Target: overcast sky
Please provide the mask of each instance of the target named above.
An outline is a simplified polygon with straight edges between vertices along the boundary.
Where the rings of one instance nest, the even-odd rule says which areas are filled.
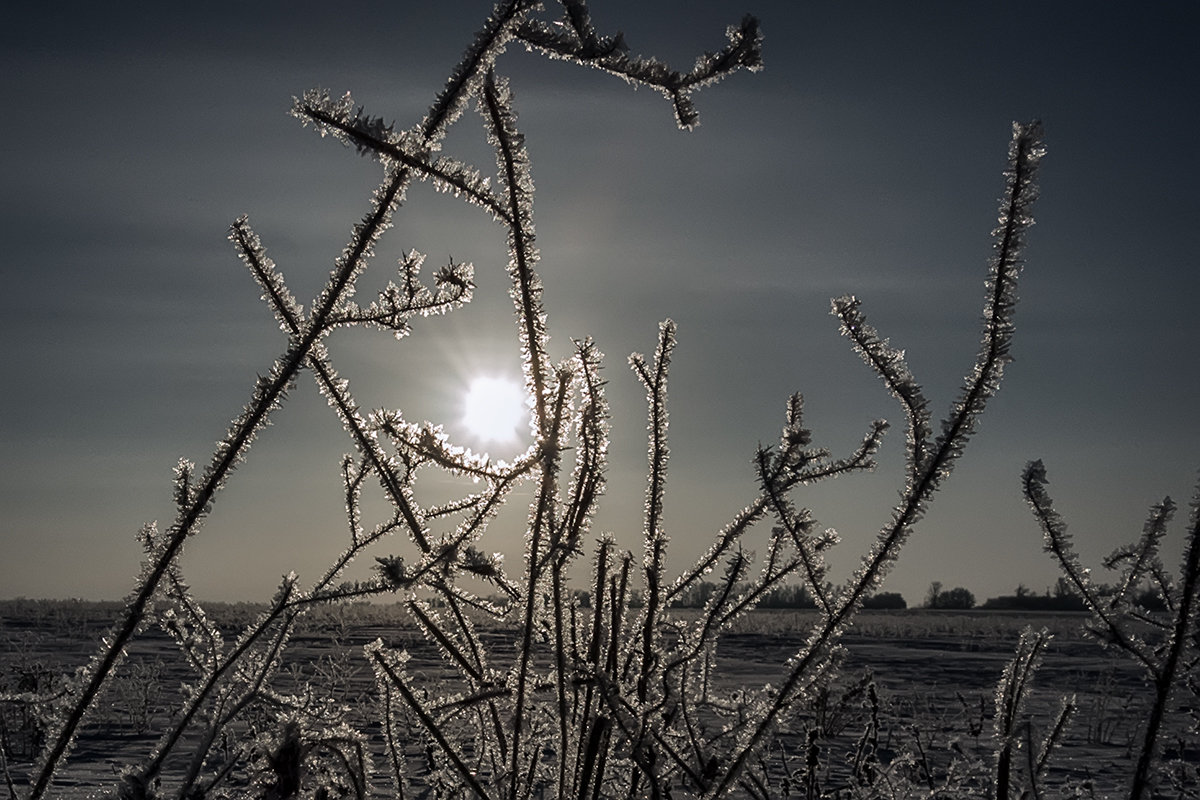
[[[838,334],[828,298],[854,292],[871,322],[903,349],[938,414],[948,407],[976,352],[985,274],[1012,120],[1043,119],[1048,147],[1022,286],[1014,364],[958,470],[938,497],[886,586],[917,604],[933,579],[986,596],[1051,586],[1056,574],[1018,489],[1025,462],[1044,458],[1054,494],[1088,564],[1139,534],[1148,506],[1168,493],[1186,507],[1200,468],[1198,278],[1200,83],[1194,4],[796,2],[780,0],[593,0],[593,17],[602,31],[623,31],[631,48],[687,67],[748,11],[763,23],[766,70],[740,74],[697,95],[701,127],[681,133],[662,97],[601,74],[511,50],[498,65],[511,79],[537,182],[537,225],[553,353],[567,355],[571,339],[591,335],[605,354],[614,419],[609,490],[597,525],[637,547],[645,464],[644,394],[625,361],[631,351],[652,351],[659,321],[671,316],[680,328],[671,381],[672,473],[665,520],[678,570],[755,494],[750,460],[757,444],[776,441],[788,393],[802,390],[817,443],[848,454],[874,417],[900,422],[899,408]],[[129,591],[141,557],[133,534],[147,520],[171,521],[171,469],[181,455],[201,463],[286,343],[225,237],[230,222],[246,212],[301,303],[313,298],[378,181],[378,165],[306,130],[286,114],[292,97],[315,85],[343,92],[404,128],[418,122],[491,6],[479,0],[409,0],[346,11],[326,3],[22,3],[0,32],[0,82],[3,86],[0,333],[5,341],[0,446],[0,596],[119,598]],[[345,331],[330,341],[335,362],[364,407],[401,407],[408,418],[438,421],[467,445],[457,406],[473,375],[518,374],[517,336],[506,288],[504,232],[477,210],[418,185],[379,250],[368,285],[383,284],[406,249],[475,263],[479,292],[468,308],[418,323],[409,339]],[[232,480],[185,556],[185,572],[202,598],[263,599],[290,569],[312,579],[345,542],[338,460],[351,444],[306,375]],[[901,488],[902,426],[895,426],[875,471],[796,495],[845,540],[831,560],[841,577],[866,550]],[[445,151],[484,168],[491,164],[476,115],[466,114],[448,138]],[[518,496],[483,546],[517,556],[526,499]],[[1180,553],[1185,507],[1164,549],[1172,567]],[[408,550],[398,539],[379,552]]]

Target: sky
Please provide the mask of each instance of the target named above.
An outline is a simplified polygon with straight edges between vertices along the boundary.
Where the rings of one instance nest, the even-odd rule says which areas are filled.
[[[1025,587],[1043,592],[1058,576],[1019,490],[1023,465],[1040,457],[1083,560],[1090,565],[1139,534],[1149,506],[1169,494],[1182,506],[1163,548],[1168,565],[1176,565],[1200,463],[1198,278],[1200,71],[1194,3],[796,3],[789,0],[592,0],[592,16],[602,32],[623,31],[630,48],[686,69],[700,52],[721,47],[726,26],[753,12],[764,30],[764,71],[738,74],[697,94],[700,128],[680,132],[662,96],[606,75],[510,49],[497,66],[511,81],[537,187],[535,210],[552,354],[568,356],[573,338],[592,337],[604,354],[613,421],[609,485],[595,527],[638,549],[645,478],[645,394],[625,362],[631,352],[652,352],[660,320],[679,325],[670,383],[671,467],[665,518],[672,571],[682,571],[756,491],[750,462],[758,445],[776,442],[789,393],[801,391],[815,443],[848,455],[875,417],[895,422],[874,472],[800,490],[794,498],[843,539],[830,560],[837,579],[849,574],[886,520],[903,482],[900,408],[838,333],[829,298],[857,294],[869,321],[906,354],[937,415],[948,408],[976,355],[985,275],[1012,121],[1043,120],[1047,145],[1020,293],[1013,364],[956,471],[936,498],[884,588],[919,604],[930,581],[969,588],[981,600]],[[319,85],[405,127],[418,123],[491,7],[481,0],[386,3],[21,3],[0,33],[0,82],[8,111],[1,129],[0,330],[4,343],[0,433],[0,596],[117,599],[131,590],[141,556],[134,534],[147,521],[171,522],[171,470],[181,456],[202,464],[286,342],[225,237],[231,221],[246,213],[301,303],[314,298],[380,178],[377,164],[311,132],[286,114],[292,97]],[[416,185],[380,248],[367,285],[382,285],[407,249],[428,253],[427,270],[453,259],[473,262],[479,289],[469,307],[415,324],[410,338],[347,330],[329,340],[334,361],[364,408],[399,407],[410,420],[430,419],[469,446],[459,407],[473,377],[519,375],[518,341],[507,291],[505,233],[475,208]],[[183,569],[200,598],[264,600],[289,570],[311,579],[347,544],[338,460],[352,444],[305,375],[185,551]],[[466,114],[446,139],[445,152],[484,168],[492,164],[475,113]],[[527,492],[490,528],[483,549],[503,551],[516,570]],[[397,538],[376,552],[407,553]]]

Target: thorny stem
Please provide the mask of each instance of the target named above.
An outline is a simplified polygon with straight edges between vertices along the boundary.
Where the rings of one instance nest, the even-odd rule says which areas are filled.
[[[749,527],[762,518],[771,503],[771,492],[763,487],[752,503],[737,514],[733,520],[720,532],[717,543],[710,552],[674,583],[668,591],[664,602],[668,605],[687,588],[703,578],[724,555],[738,542]],[[877,421],[856,452],[846,459],[822,463],[814,468],[792,473],[777,491],[786,491],[801,483],[811,483],[854,471],[873,468],[872,457],[887,426],[883,421]]]
[[[303,334],[285,353],[270,382],[262,386],[210,469],[191,503],[180,513],[166,543],[127,604],[123,619],[118,623],[78,694],[78,699],[66,715],[44,755],[28,796],[30,800],[38,800],[44,795],[80,724],[142,623],[169,565],[177,558],[187,538],[195,531],[233,467],[239,462],[320,338],[327,332],[327,322],[333,310],[351,290],[356,275],[362,268],[374,242],[386,227],[409,182],[411,173],[402,169],[389,177],[372,210],[354,232],[352,241],[316,305]],[[513,1],[494,16],[472,52],[468,68],[458,73],[435,104],[423,127],[427,139],[439,135],[463,100],[462,96],[470,78],[503,43],[504,35],[529,4]]]
[[[532,657],[535,614],[540,598],[539,587],[545,562],[542,552],[542,538],[553,523],[550,517],[552,500],[556,493],[558,453],[558,431],[561,420],[561,404],[565,399],[566,381],[559,381],[560,393],[556,419],[546,424],[552,432],[552,438],[544,443],[544,462],[541,480],[538,489],[536,508],[530,523],[531,532],[528,548],[528,572],[522,629],[518,650],[517,684],[510,755],[510,798],[519,797],[520,763],[522,737],[524,730],[530,665]]]
[[[1038,145],[1039,125],[1018,129],[1012,159],[1009,193],[1005,206],[1005,222],[999,239],[990,296],[985,313],[985,342],[971,383],[936,444],[936,449],[921,470],[919,480],[907,490],[893,520],[832,613],[826,614],[801,652],[794,659],[792,668],[749,738],[741,744],[717,783],[706,794],[714,799],[727,793],[782,713],[807,687],[806,680],[843,631],[847,620],[856,612],[864,596],[879,582],[888,565],[896,559],[901,544],[960,453],[969,427],[994,389],[995,372],[1000,368],[1011,332],[1006,325],[1012,311],[1006,308],[1017,276],[1016,262],[1023,225],[1023,195],[1033,167],[1029,155]]]
[[[161,742],[155,757],[140,770],[139,776],[147,781],[158,775],[165,761],[188,729],[194,717],[200,710],[204,702],[216,688],[227,671],[240,663],[243,657],[269,629],[271,625],[287,608],[286,597],[281,594],[278,602],[263,618],[260,623],[233,648],[222,662],[216,664],[202,686],[197,687],[167,736]],[[285,634],[295,615],[288,615],[281,624],[281,634]]]
[[[161,741],[155,757],[139,770],[139,777],[147,783],[159,774],[166,760],[187,731],[196,715],[230,669],[244,662],[243,657],[271,627],[279,619],[279,629],[271,646],[274,654],[280,650],[298,616],[310,605],[329,601],[319,593],[353,557],[353,553],[369,545],[375,539],[369,539],[346,553],[314,588],[305,595],[297,596],[292,592],[281,593],[279,599],[254,628],[244,634],[236,647],[229,652],[224,659],[214,664],[203,685],[195,689],[171,730]],[[186,788],[194,780],[220,727],[214,724],[206,737],[204,746],[197,748],[197,756],[187,778],[180,786]],[[238,709],[257,696],[255,691],[245,693]],[[376,594],[381,590],[364,590],[362,594]],[[339,593],[337,597],[347,597],[350,593]],[[265,659],[264,664],[270,664],[273,657]]]
[[[382,654],[377,651],[372,654],[375,661],[387,676],[391,683],[402,696],[411,710],[416,714],[426,732],[432,737],[454,765],[462,778],[471,788],[477,797],[483,800],[489,800],[490,795],[447,738],[435,719],[425,710],[426,706],[419,700],[408,686],[402,675],[398,673]]]
[[[334,129],[364,147],[384,154],[419,173],[453,186],[506,224],[512,224],[512,211],[495,196],[488,192],[481,191],[460,181],[450,172],[427,159],[407,152],[402,146],[375,138],[370,138],[360,130],[344,120],[313,104],[305,102],[298,109],[307,117],[320,124]]]
[[[1155,695],[1147,720],[1144,738],[1135,771],[1130,794],[1131,800],[1140,800],[1150,789],[1150,781],[1157,741],[1184,650],[1188,645],[1188,638],[1195,626],[1196,604],[1200,599],[1197,594],[1200,589],[1200,485],[1194,503],[1185,559],[1183,563],[1178,603],[1170,640],[1160,666],[1153,676]]]
[[[44,795],[58,766],[85,715],[121,657],[125,647],[143,623],[149,606],[169,566],[179,554],[185,541],[198,526],[231,470],[240,460],[297,373],[309,351],[323,334],[325,319],[350,285],[372,241],[385,226],[406,182],[405,176],[397,175],[386,186],[383,198],[356,233],[350,254],[342,262],[302,338],[287,351],[275,376],[256,397],[249,411],[227,441],[227,446],[210,469],[191,503],[182,512],[160,553],[127,606],[124,617],[114,630],[107,646],[92,670],[71,711],[64,719],[32,785],[28,800],[37,800]]]
[[[1058,562],[1059,568],[1084,601],[1094,618],[1103,623],[1105,633],[1115,644],[1135,658],[1150,675],[1155,676],[1155,661],[1125,629],[1116,615],[1094,592],[1085,574],[1070,551],[1063,523],[1053,508],[1052,502],[1044,487],[1046,471],[1039,460],[1027,465],[1023,477],[1023,492],[1046,538],[1047,548]]]
[[[493,135],[497,159],[503,175],[510,213],[509,240],[511,255],[510,271],[515,282],[514,295],[525,352],[527,380],[534,399],[534,412],[538,428],[538,444],[541,450],[542,474],[537,493],[536,507],[531,518],[528,549],[528,573],[521,640],[518,650],[517,681],[509,769],[510,797],[520,797],[522,739],[526,713],[528,676],[530,665],[534,621],[543,569],[543,538],[553,531],[552,507],[556,496],[562,409],[568,382],[565,375],[559,375],[557,407],[553,410],[548,407],[548,371],[544,346],[541,297],[533,267],[532,232],[526,210],[529,206],[524,167],[506,98],[502,97],[493,72],[489,69],[485,78],[481,100]]]
[[[531,246],[533,233],[526,229],[521,210],[527,202],[523,195],[522,178],[517,163],[516,144],[509,139],[507,122],[508,112],[499,96],[494,73],[489,70],[485,80],[483,96],[489,121],[496,138],[496,149],[504,174],[511,220],[510,229],[512,256],[512,271],[517,284],[516,300],[528,364],[528,377],[535,404],[535,416],[539,425],[539,440],[545,440],[549,434],[546,404],[546,355],[543,351],[543,338],[539,329],[542,310],[539,291],[535,287],[536,278],[533,272]]]
[[[331,365],[321,352],[309,352],[307,362],[324,394],[329,397],[344,425],[351,433],[359,449],[369,460],[390,500],[403,516],[411,534],[424,553],[431,549],[422,524],[407,498],[390,460],[375,438],[366,431],[356,406],[346,390],[338,385]],[[257,251],[244,219],[235,223],[232,235],[244,259],[258,275],[266,275],[266,267],[258,260]],[[289,306],[278,294],[272,291],[269,296],[271,304],[286,322],[292,336],[301,335],[304,320],[298,319]],[[263,280],[264,285],[271,286],[270,282]]]
[[[1030,680],[1050,636],[1046,629],[1036,633],[1029,627],[1023,633],[1015,655],[1006,668],[998,691],[995,721],[995,731],[1000,747],[997,757],[997,766],[994,793],[995,800],[1008,800],[1012,774],[1014,749],[1017,745],[1018,716],[1024,703]]]
[[[180,785],[177,797],[182,800],[188,796],[189,790],[194,784],[202,770],[209,751],[220,732],[250,703],[261,696],[263,686],[273,668],[273,663],[288,638],[291,625],[296,617],[294,613],[288,616],[270,643],[270,650],[264,656],[257,674],[249,687],[233,700],[231,708],[222,714],[219,708],[214,710],[211,721],[195,750],[192,761]],[[227,692],[221,699],[223,704],[232,694]]]
[[[568,671],[567,660],[570,655],[567,642],[567,629],[572,626],[565,613],[564,603],[569,603],[569,596],[565,589],[566,584],[562,571],[562,562],[556,559],[551,566],[551,596],[553,618],[555,689],[557,704],[558,740],[557,749],[562,755],[557,760],[557,796],[565,796],[568,786],[567,772],[571,762],[567,755],[569,747],[570,706],[568,704]]]
[[[602,743],[607,741],[607,719],[592,712],[595,693],[595,678],[585,681],[582,709],[579,715],[579,735],[576,742],[575,766],[574,770],[579,790],[579,800],[586,800],[586,789],[593,773]],[[585,662],[588,675],[593,676],[602,669],[600,658],[603,633],[605,629],[604,615],[610,553],[613,545],[611,540],[603,539],[599,543],[596,558],[593,609],[590,634]]]
[[[662,530],[663,496],[668,457],[666,396],[668,371],[674,343],[675,326],[672,321],[662,323],[652,374],[642,358],[636,356],[632,361],[635,369],[647,390],[650,438],[649,455],[649,482],[646,492],[646,515],[644,528],[645,552],[644,572],[646,592],[642,636],[641,674],[637,687],[638,701],[645,705],[648,699],[650,679],[656,665],[655,649],[659,606],[661,599],[660,584],[662,577],[662,564],[667,544],[667,538]],[[650,711],[648,706],[643,709],[644,715]]]

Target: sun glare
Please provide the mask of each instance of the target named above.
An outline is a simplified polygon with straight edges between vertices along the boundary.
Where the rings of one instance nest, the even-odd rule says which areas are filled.
[[[524,394],[519,384],[509,379],[490,377],[478,377],[471,382],[465,399],[463,423],[472,434],[484,442],[509,442],[517,439],[519,426],[527,422],[528,416]]]

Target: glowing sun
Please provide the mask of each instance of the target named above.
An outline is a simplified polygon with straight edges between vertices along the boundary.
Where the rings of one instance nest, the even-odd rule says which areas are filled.
[[[471,382],[464,401],[463,423],[472,435],[485,442],[508,442],[517,439],[519,427],[527,422],[528,416],[524,392],[519,384],[506,378],[478,377]]]

